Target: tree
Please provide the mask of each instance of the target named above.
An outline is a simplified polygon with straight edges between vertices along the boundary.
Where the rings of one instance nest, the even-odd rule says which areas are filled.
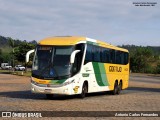
[[[28,43],[30,43],[36,45],[37,45],[37,41],[33,40]]]
[[[152,51],[151,49],[147,47],[148,48],[142,47],[140,47],[131,52],[130,57],[131,55],[130,59],[131,63],[130,61],[131,65],[131,70],[134,72],[146,72],[147,70],[147,68],[149,64],[148,64],[150,59],[151,59],[153,55],[152,56]]]
[[[0,48],[0,63],[2,63],[3,59],[2,54],[2,50]]]
[[[12,66],[14,66],[14,40],[10,37],[8,37],[9,43],[9,45],[12,49],[11,56],[12,62]]]
[[[16,59],[20,62],[24,63],[25,62],[25,58],[26,54],[29,50],[34,49],[35,45],[27,43],[28,42],[22,42],[19,46],[15,48],[15,51],[14,55]]]
[[[10,37],[8,37],[9,43],[9,47],[10,45],[13,49],[14,47],[14,40]]]
[[[10,59],[11,61],[11,57],[9,53],[2,53],[0,56],[0,62],[3,63],[1,62],[6,62],[11,63]]]

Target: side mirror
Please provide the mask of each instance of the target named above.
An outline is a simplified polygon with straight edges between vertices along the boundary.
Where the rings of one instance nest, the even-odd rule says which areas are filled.
[[[26,55],[26,63],[30,62],[29,61],[29,58],[30,54],[34,52],[35,50],[33,50],[35,49],[28,51]]]
[[[71,53],[70,62],[71,64],[74,63],[75,59],[75,55],[80,52],[80,50],[76,50]]]

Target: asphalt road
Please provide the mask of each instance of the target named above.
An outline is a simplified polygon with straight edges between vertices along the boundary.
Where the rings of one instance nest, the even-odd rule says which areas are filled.
[[[84,99],[80,99],[76,96],[56,96],[51,100],[46,99],[46,96],[41,94],[34,94],[30,92],[30,78],[28,77],[24,77],[6,74],[0,74],[0,111],[160,111],[160,77],[156,76],[149,75],[135,74],[130,75],[129,88],[125,90],[122,91],[120,95],[111,95],[111,94],[107,92],[92,94],[88,94],[86,98]]]

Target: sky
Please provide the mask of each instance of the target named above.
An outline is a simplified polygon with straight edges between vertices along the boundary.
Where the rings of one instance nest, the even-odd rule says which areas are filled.
[[[103,41],[115,45],[127,45],[156,46],[160,46],[160,0],[0,0],[0,36],[11,37],[17,39],[30,41],[34,40],[38,41],[44,38],[55,36],[84,36],[95,39]],[[135,6],[134,2],[156,2],[155,6]]]

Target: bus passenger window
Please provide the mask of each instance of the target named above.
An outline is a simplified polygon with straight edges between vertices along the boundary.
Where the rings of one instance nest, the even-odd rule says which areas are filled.
[[[100,48],[98,46],[94,46],[94,62],[100,62],[101,61],[100,56]]]
[[[82,60],[84,52],[84,44],[80,44],[76,45],[75,49],[78,50],[80,50],[80,52],[76,54],[74,63],[72,69],[73,75],[74,75],[79,72],[81,68]]]
[[[84,64],[88,63],[86,62],[91,62],[93,57],[92,50],[92,46],[88,44],[87,47],[85,59],[85,63]]]
[[[111,57],[110,62],[111,63],[115,63],[115,50],[110,50],[110,59]]]

